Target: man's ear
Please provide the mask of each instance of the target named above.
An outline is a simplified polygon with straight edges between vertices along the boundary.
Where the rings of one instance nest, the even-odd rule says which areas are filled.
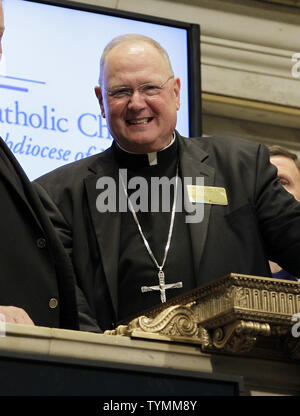
[[[103,98],[101,88],[100,86],[96,86],[95,88],[95,92],[97,99],[98,99],[101,111],[101,114],[104,119],[105,117],[105,112],[103,102]]]
[[[175,78],[174,88],[174,92],[176,100],[176,109],[179,110],[180,106],[180,89],[181,83],[179,78]]]

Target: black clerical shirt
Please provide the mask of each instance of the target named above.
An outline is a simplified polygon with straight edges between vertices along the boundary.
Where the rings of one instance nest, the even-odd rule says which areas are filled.
[[[118,300],[118,321],[120,322],[141,313],[145,310],[161,303],[160,292],[159,290],[142,293],[141,286],[155,286],[159,284],[158,271],[146,248],[130,209],[121,213],[119,268],[118,277],[119,281]],[[174,187],[170,186],[171,191],[170,208],[167,212],[162,212],[162,197],[167,198],[167,195],[159,194],[160,212],[151,212],[151,178],[159,178],[166,177],[170,179],[175,177],[178,160],[178,148],[176,140],[172,145],[157,153],[157,164],[150,165],[148,154],[134,154],[123,151],[114,143],[113,148],[121,170],[126,168],[128,184],[132,177],[144,177],[148,184],[148,212],[137,212],[137,217],[146,238],[159,265],[162,264],[169,231],[174,194]],[[180,282],[184,283],[182,288],[166,289],[166,299],[177,296],[195,287],[195,281],[189,228],[185,221],[186,213],[182,212],[176,212],[170,246],[164,267],[165,279],[165,284]],[[137,190],[127,190],[129,196]],[[178,185],[182,188],[182,183],[180,179]]]

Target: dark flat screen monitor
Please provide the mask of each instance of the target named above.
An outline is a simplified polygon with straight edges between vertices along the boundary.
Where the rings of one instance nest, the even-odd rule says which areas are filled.
[[[200,36],[199,25],[186,23],[69,1],[59,1],[3,0],[6,31],[3,38],[3,54],[0,66],[0,135],[13,152],[31,180],[60,166],[100,152],[110,146],[112,139],[107,128],[106,120],[101,117],[98,103],[94,93],[94,86],[98,84],[100,56],[106,44],[116,36],[128,33],[138,33],[154,38],[168,51],[175,75],[181,78],[181,107],[178,113],[177,129],[184,136],[192,136],[201,135]]]

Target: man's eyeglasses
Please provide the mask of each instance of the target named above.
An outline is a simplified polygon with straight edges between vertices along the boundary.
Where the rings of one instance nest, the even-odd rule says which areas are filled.
[[[175,77],[174,76],[170,76],[166,81],[159,85],[154,84],[150,83],[143,84],[136,88],[136,90],[138,90],[140,95],[144,97],[151,97],[159,95],[162,91],[167,82],[171,79]],[[119,86],[121,87],[115,87],[110,89],[106,89],[106,92],[108,96],[115,99],[119,99],[128,98],[132,96],[135,90],[135,89],[129,87],[123,86]]]

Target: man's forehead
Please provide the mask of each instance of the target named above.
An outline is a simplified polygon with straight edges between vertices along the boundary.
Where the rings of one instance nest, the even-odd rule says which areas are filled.
[[[124,76],[133,72],[141,76],[145,75],[149,75],[149,73],[163,75],[168,73],[167,64],[159,51],[155,47],[148,43],[139,41],[135,42],[131,41],[117,45],[108,53],[103,69],[105,78],[117,76],[119,78]]]
[[[114,58],[118,59],[124,57],[128,57],[134,59],[139,56],[150,55],[154,58],[161,59],[162,57],[158,50],[151,44],[147,42],[139,40],[129,40],[121,43],[113,47],[109,52],[107,56],[107,60]]]
[[[282,164],[288,164],[292,162],[294,162],[291,158],[284,155],[271,155],[269,159],[277,163]]]
[[[295,161],[288,157],[283,155],[271,155],[270,158],[271,163],[275,165],[277,168],[287,170],[294,172],[294,171],[297,172],[298,170],[297,166],[295,162]]]
[[[126,52],[129,54],[133,54],[133,55],[142,53],[146,53],[150,48],[151,53],[152,52],[154,48],[150,45],[144,42],[128,42],[127,48]]]

